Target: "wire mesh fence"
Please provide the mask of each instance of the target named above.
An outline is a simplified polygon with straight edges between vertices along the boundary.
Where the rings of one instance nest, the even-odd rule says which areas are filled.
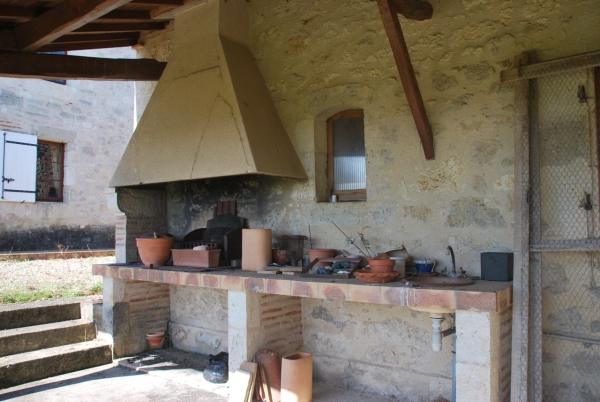
[[[530,130],[529,147],[531,189],[529,193],[530,229],[529,288],[522,290],[528,292],[529,336],[528,398],[521,398],[530,400],[583,402],[600,400],[600,309],[596,307],[600,301],[600,269],[600,242],[598,204],[598,155],[594,69],[581,69],[532,79],[530,89]]]

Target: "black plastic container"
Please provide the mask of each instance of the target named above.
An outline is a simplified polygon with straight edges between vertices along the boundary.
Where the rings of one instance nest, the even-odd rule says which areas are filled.
[[[481,280],[498,281],[513,281],[514,253],[502,252],[486,252],[481,254]]]

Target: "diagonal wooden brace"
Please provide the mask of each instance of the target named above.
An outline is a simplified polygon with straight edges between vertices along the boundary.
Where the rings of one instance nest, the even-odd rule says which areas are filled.
[[[433,136],[419,88],[403,34],[401,29],[399,20],[393,4],[393,0],[376,0],[378,5],[384,27],[387,33],[407,100],[413,116],[419,134],[426,159],[431,160],[435,159],[434,149]]]

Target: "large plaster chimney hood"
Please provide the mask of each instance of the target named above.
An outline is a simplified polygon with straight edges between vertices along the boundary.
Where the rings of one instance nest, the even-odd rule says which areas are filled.
[[[260,174],[301,179],[306,179],[306,174],[276,110],[266,85],[249,48],[249,32],[248,3],[244,0],[210,0],[175,16],[175,40],[173,52],[110,183],[110,187],[115,187],[250,174]]]

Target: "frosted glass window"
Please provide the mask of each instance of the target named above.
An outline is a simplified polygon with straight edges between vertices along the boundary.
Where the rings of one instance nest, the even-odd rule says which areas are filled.
[[[364,118],[362,110],[346,110],[331,117],[328,121],[328,174],[329,190],[331,195],[336,195],[339,201],[366,201],[366,160],[364,130]]]

